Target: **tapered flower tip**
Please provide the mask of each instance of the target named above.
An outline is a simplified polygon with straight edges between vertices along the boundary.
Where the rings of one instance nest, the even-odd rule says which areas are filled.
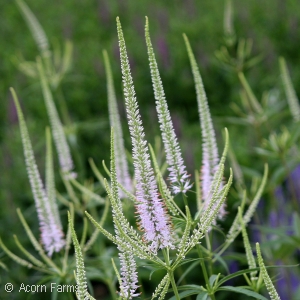
[[[50,227],[52,228],[45,228],[41,227],[41,237],[42,243],[44,246],[44,248],[49,256],[51,257],[54,252],[58,252],[64,247],[66,242],[65,243],[64,235],[61,229],[54,224]]]

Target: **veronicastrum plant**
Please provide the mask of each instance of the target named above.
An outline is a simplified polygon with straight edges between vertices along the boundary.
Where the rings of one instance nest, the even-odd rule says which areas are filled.
[[[258,248],[258,263],[255,262],[247,235],[246,228],[257,206],[266,183],[268,170],[266,165],[262,181],[250,205],[246,211],[246,191],[242,193],[239,211],[222,245],[215,250],[212,241],[218,221],[226,218],[226,208],[225,201],[232,183],[232,174],[225,180],[224,167],[229,141],[228,133],[225,128],[225,148],[219,160],[215,133],[201,76],[189,42],[184,34],[184,39],[190,61],[195,84],[202,136],[202,164],[200,172],[196,170],[194,183],[187,171],[172,122],[149,33],[149,25],[147,19],[145,34],[155,101],[168,168],[165,181],[164,170],[158,164],[155,151],[147,143],[135,93],[121,25],[117,18],[117,23],[126,110],[132,145],[132,155],[134,171],[134,179],[130,178],[124,145],[121,125],[117,107],[112,74],[107,53],[103,53],[106,70],[110,123],[113,128],[111,132],[111,160],[110,171],[104,166],[110,179],[110,183],[103,177],[92,160],[90,161],[92,169],[109,196],[105,199],[94,192],[94,185],[78,183],[75,179],[74,165],[63,127],[53,100],[52,91],[57,89],[69,67],[71,56],[70,44],[66,46],[65,56],[61,59],[57,56],[52,56],[45,33],[33,14],[22,0],[16,0],[31,31],[40,52],[40,56],[35,63],[19,62],[20,69],[29,76],[38,79],[40,82],[51,127],[51,131],[57,151],[63,181],[67,191],[67,197],[55,192],[50,131],[47,130],[47,156],[45,183],[44,187],[36,165],[28,132],[15,92],[12,90],[19,118],[26,165],[35,203],[41,231],[41,243],[36,240],[19,209],[18,214],[30,240],[41,257],[39,260],[26,250],[15,236],[16,245],[27,258],[21,258],[12,253],[1,240],[1,248],[13,259],[20,264],[49,275],[44,282],[74,283],[73,271],[76,257],[76,279],[78,286],[76,293],[78,299],[94,299],[87,290],[91,280],[95,275],[109,287],[112,298],[128,299],[143,296],[139,281],[138,268],[144,265],[153,270],[163,270],[164,276],[152,294],[152,298],[164,299],[168,293],[174,299],[181,299],[196,294],[198,299],[216,299],[216,294],[223,291],[239,293],[261,299],[267,299],[259,294],[264,281],[272,299],[279,299],[269,277]],[[225,276],[215,264],[221,262],[226,273],[226,263],[221,256],[228,247],[232,245],[235,239],[242,230],[249,268]],[[112,257],[110,271],[107,262],[101,261],[101,273],[89,265],[87,251],[92,249],[97,252],[93,246],[98,238],[99,231],[117,246],[119,259],[113,258],[113,251],[101,246],[101,256],[108,260]],[[88,226],[84,217],[82,236],[79,243],[74,228],[74,211],[81,216],[87,208],[86,214],[96,228],[87,242]],[[64,236],[56,201],[56,197],[70,209],[68,231]],[[192,270],[196,270],[197,266],[201,267],[203,282],[191,285],[185,284],[179,285]],[[245,276],[248,287],[236,287],[223,285],[229,280],[240,275]],[[103,228],[110,204],[111,207],[115,234]],[[227,6],[227,34],[233,42],[235,37],[230,21],[231,8]],[[128,202],[130,207],[135,209],[137,217],[137,227],[132,225]],[[101,219],[93,207],[105,204]],[[69,254],[71,235],[75,249],[75,257]],[[119,291],[116,295],[115,279],[119,281]],[[78,197],[74,188],[82,193],[82,202]],[[194,193],[192,189],[196,190],[196,212],[194,208]],[[178,274],[186,268],[181,278],[176,281]]]
[[[194,183],[197,191],[197,211],[192,213],[190,200],[188,196],[193,185],[184,165],[178,140],[174,132],[150,37],[148,20],[146,19],[145,33],[156,106],[168,165],[167,182],[163,177],[151,145],[148,147],[133,84],[121,23],[117,17],[117,26],[125,103],[132,146],[135,181],[135,193],[129,192],[119,180],[116,140],[120,139],[119,126],[111,129],[111,152],[110,171],[106,170],[110,178],[110,183],[104,178],[104,183],[111,206],[114,226],[114,234],[110,233],[87,212],[85,213],[97,229],[117,246],[119,253],[120,271],[112,259],[112,264],[119,282],[118,299],[127,299],[140,297],[138,276],[138,267],[146,263],[152,267],[153,271],[157,269],[164,270],[165,275],[152,294],[152,298],[164,299],[168,293],[174,293],[173,299],[181,299],[196,294],[198,299],[216,299],[216,293],[223,291],[240,293],[260,299],[267,299],[258,293],[265,281],[272,299],[279,299],[274,297],[274,289],[260,255],[258,268],[249,246],[249,241],[245,229],[254,213],[266,182],[268,170],[267,166],[260,186],[250,206],[244,214],[246,196],[241,199],[241,207],[223,244],[218,251],[212,248],[211,241],[217,219],[224,216],[226,209],[224,204],[232,182],[231,170],[227,182],[224,178],[224,164],[228,149],[228,133],[225,128],[225,146],[221,159],[219,159],[213,126],[201,77],[187,37],[184,36],[195,82],[202,132],[203,155],[202,178]],[[242,230],[249,265],[249,269],[225,276],[220,273],[214,274],[214,263],[222,260],[221,255]],[[177,269],[193,261],[193,268],[199,265],[202,271],[204,283],[178,286],[175,279]],[[77,240],[72,221],[69,220],[77,259],[77,282],[80,287],[79,299],[92,299],[87,289],[82,252]],[[137,229],[130,224],[124,210],[124,204],[121,200],[120,189],[132,201],[136,211]],[[234,277],[250,273],[250,280],[247,276],[248,288],[222,285]],[[112,79],[108,77],[108,91],[113,89]],[[183,201],[184,209],[181,208],[181,197]],[[263,270],[257,278],[260,267]],[[193,259],[191,253],[198,255]],[[187,268],[186,275],[192,268]],[[105,52],[106,65],[108,60]]]

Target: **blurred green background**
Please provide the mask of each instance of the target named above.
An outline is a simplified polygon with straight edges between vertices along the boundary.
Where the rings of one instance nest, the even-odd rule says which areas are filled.
[[[68,121],[63,115],[59,101],[60,93],[64,95],[72,123],[68,133],[80,178],[91,176],[87,158],[92,157],[98,165],[109,157],[109,127],[105,75],[102,50],[107,50],[111,60],[120,112],[125,126],[126,120],[123,100],[115,18],[119,15],[123,28],[137,95],[148,141],[153,143],[158,128],[144,35],[145,16],[149,17],[151,37],[156,54],[170,110],[190,174],[201,165],[201,146],[199,121],[193,80],[182,34],[186,33],[189,38],[200,68],[221,147],[223,143],[220,129],[227,126],[234,137],[240,130],[227,123],[225,117],[233,114],[228,104],[238,101],[238,80],[220,66],[213,53],[223,44],[223,20],[224,2],[219,0],[202,1],[190,0],[181,1],[175,0],[170,1],[90,0],[41,1],[27,0],[26,2],[41,23],[52,45],[62,45],[66,39],[71,40],[74,46],[72,69],[65,78],[55,100],[64,123]],[[41,172],[44,168],[44,130],[48,120],[38,81],[27,78],[18,68],[17,62],[20,57],[33,62],[38,54],[35,43],[14,1],[0,1],[0,34],[1,38],[0,51],[0,98],[0,198],[1,202],[0,219],[0,237],[11,247],[13,233],[24,234],[14,209],[21,207],[38,236],[38,231],[35,210],[24,163],[17,118],[9,88],[14,87],[19,96],[28,126]],[[234,1],[234,25],[237,36],[254,39],[253,54],[263,54],[263,60],[246,74],[254,92],[260,97],[264,90],[276,87],[281,90],[279,75],[278,56],[284,56],[289,66],[297,94],[300,95],[300,67],[300,14],[300,4],[298,0],[276,0],[250,1]],[[16,270],[9,274],[1,270],[0,284],[27,276],[27,271],[4,257],[3,261]],[[130,144],[127,127],[123,126],[125,141],[128,151]],[[252,162],[243,159],[241,151],[240,158],[245,166],[251,166]],[[264,166],[259,166],[259,172]],[[61,184],[58,180],[58,190]]]

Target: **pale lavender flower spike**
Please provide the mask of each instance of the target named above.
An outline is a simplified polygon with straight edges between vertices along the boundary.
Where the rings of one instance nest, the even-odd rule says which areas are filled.
[[[151,243],[150,247],[151,251],[156,252],[158,248],[163,248],[168,247],[173,248],[172,240],[172,236],[170,228],[170,222],[163,203],[158,194],[158,188],[155,179],[154,172],[152,168],[147,146],[147,142],[144,137],[144,133],[137,103],[126,50],[125,42],[119,18],[117,18],[117,25],[119,41],[122,75],[126,107],[129,127],[133,148],[133,158],[135,171],[136,185],[136,197],[137,203],[136,207],[139,218],[140,229],[144,231],[144,239],[146,243]]]
[[[133,256],[131,252],[127,251],[123,252],[120,248],[121,253],[120,251],[119,256],[121,267],[121,274],[122,282],[120,286],[121,294],[127,298],[131,299],[140,295],[140,293],[136,292],[137,288],[139,287],[137,283],[138,283],[138,277],[136,269],[136,263]]]
[[[148,49],[148,54],[150,66],[155,98],[156,102],[156,107],[161,130],[162,134],[162,139],[164,144],[166,155],[166,159],[169,166],[168,168],[169,172],[169,179],[172,184],[172,191],[175,195],[181,192],[185,194],[192,186],[190,183],[189,177],[190,177],[187,173],[182,156],[180,147],[178,143],[169,111],[165,96],[163,87],[154,53],[150,37],[149,30],[148,18],[146,18],[146,24],[145,29],[146,41]]]
[[[118,221],[119,222],[122,218],[119,211],[122,211],[122,206],[119,195],[120,190],[118,189],[116,163],[117,154],[115,151],[114,129],[112,127],[111,134],[111,190],[109,193],[109,198],[112,204],[112,210],[115,230],[117,239],[123,242],[118,244],[120,264],[121,266],[121,279],[119,279],[121,293],[122,299],[131,299],[139,295],[136,291],[138,287],[138,279],[137,268],[135,260],[132,251],[128,245],[124,247],[127,244],[125,240],[123,235],[129,233],[120,233]],[[125,225],[122,229],[126,228],[126,224],[122,224]]]
[[[50,202],[43,185],[36,163],[26,124],[16,95],[13,89],[11,89],[12,94],[14,99],[17,110],[19,120],[20,128],[27,171],[34,199],[39,221],[41,234],[41,240],[45,250],[50,257],[54,252],[59,252],[65,244],[64,235],[61,226],[60,222],[57,222],[57,218],[53,211],[53,207]]]
[[[123,136],[120,118],[118,111],[117,102],[114,87],[113,81],[113,77],[107,52],[103,51],[104,60],[106,72],[107,81],[108,103],[110,124],[114,129],[115,143],[116,165],[116,169],[118,181],[127,191],[132,192],[133,188],[131,179],[129,174],[127,161],[125,151]],[[119,192],[120,198],[126,198],[126,195],[123,190],[119,188]]]
[[[213,178],[218,166],[219,160],[218,152],[215,134],[207,100],[206,94],[204,88],[201,76],[195,58],[188,40],[185,34],[184,38],[186,45],[194,78],[197,97],[198,107],[199,112],[201,129],[202,137],[202,167],[201,172],[202,178],[201,183],[201,187],[203,203],[203,210],[205,210],[209,205],[211,198],[210,192]],[[226,213],[225,208],[225,204],[223,204],[220,209],[218,217],[220,220]],[[219,189],[222,189],[222,183]]]
[[[64,132],[63,126],[59,117],[52,95],[49,85],[46,78],[41,60],[37,58],[37,66],[39,71],[41,83],[42,90],[50,122],[53,136],[58,155],[59,163],[64,176],[68,180],[77,177],[77,173],[73,172],[74,166],[73,161],[71,156],[71,152]]]

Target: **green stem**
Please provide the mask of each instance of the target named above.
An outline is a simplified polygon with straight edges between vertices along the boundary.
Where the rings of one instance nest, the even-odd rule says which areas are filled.
[[[182,193],[184,204],[186,206],[188,206],[187,197],[186,195]]]
[[[166,249],[162,249],[162,250],[166,265],[167,265],[167,271],[169,275],[170,279],[174,294],[175,294],[176,300],[180,300],[180,297],[178,292],[176,283],[175,282],[173,269],[171,267],[170,269],[169,252],[167,247]]]
[[[176,269],[178,273],[177,274],[179,279],[183,274],[183,271],[182,266],[180,266],[177,268]],[[188,284],[185,277],[184,277],[181,282],[183,284],[181,285],[185,285]],[[191,296],[189,296],[185,298],[188,300],[192,300]]]
[[[105,283],[107,283],[109,291],[110,291],[111,296],[113,300],[117,300],[118,299],[117,296],[115,288],[115,286],[114,286],[112,281],[108,281]]]
[[[209,286],[209,281],[208,274],[206,268],[206,267],[202,253],[202,251],[199,245],[197,245],[197,249],[199,256],[200,260],[200,264],[202,269],[205,281],[207,286]]]
[[[62,91],[61,87],[59,86],[56,91],[56,95],[58,100],[59,108],[62,116],[63,122],[66,126],[71,127],[72,125],[71,117],[70,116],[67,106],[65,98]]]
[[[174,294],[175,294],[176,300],[180,300],[180,298],[177,288],[177,286],[174,279],[174,275],[172,270],[169,270],[168,272],[170,279]]]
[[[214,260],[213,258],[212,263],[216,262],[218,256],[221,256],[225,250],[229,247],[231,243],[227,242],[228,243],[225,243],[222,249],[216,254]]]
[[[200,261],[200,263],[204,277],[205,280],[208,293],[211,299],[211,300],[215,300],[214,292],[212,290],[210,285],[207,271],[205,263],[203,258],[202,251],[199,245],[197,245],[197,250],[199,255]]]
[[[212,273],[212,255],[210,237],[209,233],[207,233],[205,234],[206,242],[207,250],[209,250],[209,258],[208,262],[209,274],[211,277]]]

